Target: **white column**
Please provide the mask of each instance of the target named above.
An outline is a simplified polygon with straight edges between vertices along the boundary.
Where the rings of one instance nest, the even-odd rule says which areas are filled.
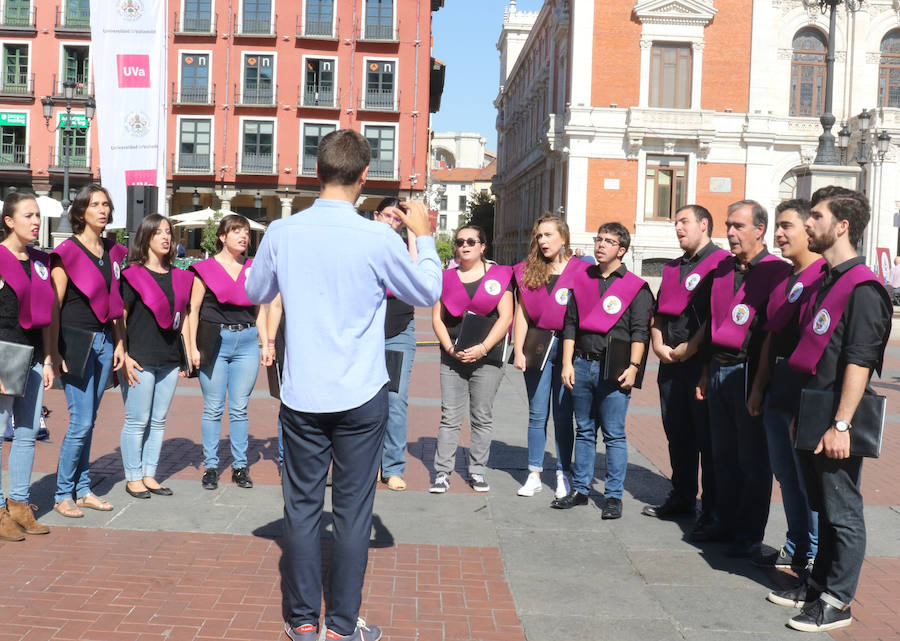
[[[279,198],[281,205],[281,218],[286,218],[288,217],[293,213],[292,210],[293,197],[282,197]]]
[[[701,109],[701,101],[703,50],[706,43],[702,42],[692,42],[693,60],[692,69],[691,109],[696,110]]]
[[[638,106],[644,108],[648,107],[649,101],[649,82],[651,59],[652,40],[643,38],[640,41],[640,81]]]

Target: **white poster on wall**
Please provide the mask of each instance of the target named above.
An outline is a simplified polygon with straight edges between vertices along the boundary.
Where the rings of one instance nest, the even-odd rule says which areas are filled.
[[[167,22],[166,0],[91,0],[91,58],[97,107],[94,125],[98,132],[102,184],[109,192],[115,207],[113,227],[124,227],[126,218],[126,188],[130,185],[153,185],[159,188],[157,203],[165,203],[166,173],[166,150]]]

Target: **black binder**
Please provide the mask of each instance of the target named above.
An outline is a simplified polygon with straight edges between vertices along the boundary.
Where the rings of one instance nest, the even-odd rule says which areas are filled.
[[[522,346],[522,350],[526,360],[526,370],[531,371],[543,371],[547,363],[554,346],[558,339],[552,331],[535,327],[529,327]],[[511,351],[508,361],[509,364],[514,364],[514,351]]]
[[[208,322],[209,321],[199,320],[196,338],[197,348],[200,353],[200,362],[201,366],[212,364],[215,360],[221,344],[221,332],[222,328],[220,324]]]
[[[618,383],[618,379],[630,365],[631,359],[631,341],[624,340],[614,337],[609,337],[607,346],[604,367],[604,378],[608,381]],[[648,351],[646,344],[641,363],[635,378],[635,382],[632,388],[641,389],[646,366]]]
[[[828,390],[802,389],[794,446],[797,450],[814,451],[825,433],[831,427],[840,399],[840,393]],[[878,458],[881,451],[886,409],[886,397],[867,391],[862,397],[851,422],[850,437],[850,456]]]
[[[6,391],[5,396],[20,397],[24,396],[29,371],[31,368],[34,349],[32,345],[22,344],[4,341],[0,341],[0,379]]]
[[[94,338],[94,332],[74,327],[62,326],[59,333],[58,347],[66,366],[66,374],[76,379],[83,379]]]
[[[489,318],[472,312],[467,311],[463,316],[459,326],[459,330],[454,345],[455,351],[462,351],[483,342],[487,337],[496,321],[496,319]]]
[[[197,376],[197,369],[193,367],[183,334],[179,334],[179,340],[178,344],[179,354],[179,370],[186,373],[186,378],[193,378]]]
[[[390,392],[399,392],[403,361],[403,352],[392,350],[385,350],[386,365],[389,376],[388,388]]]

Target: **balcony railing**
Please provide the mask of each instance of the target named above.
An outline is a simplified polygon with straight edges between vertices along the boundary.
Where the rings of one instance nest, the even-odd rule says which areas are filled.
[[[395,92],[391,90],[366,90],[362,93],[360,103],[360,109],[374,111],[395,112],[399,111],[399,106],[400,92],[398,91],[395,97]]]
[[[0,17],[0,30],[9,31],[34,31],[36,28],[36,7],[26,8],[7,5]]]
[[[238,169],[237,173],[241,174],[258,175],[278,175],[278,154],[257,154],[244,152],[240,157],[239,162],[235,162]]]
[[[28,169],[30,165],[29,159],[30,155],[30,147],[26,145],[0,143],[0,169]]]
[[[173,153],[171,163],[172,173],[184,175],[211,175],[215,174],[215,154]]]
[[[333,21],[327,21],[305,20],[301,14],[297,19],[295,34],[297,38],[328,40],[333,40],[337,39],[337,35],[340,31],[340,17]]]
[[[57,7],[55,27],[55,31],[78,32],[89,34],[90,30],[90,13],[89,9],[83,9],[79,7]]]
[[[212,84],[211,88],[203,87],[178,87],[177,83],[172,82],[171,101],[173,105],[205,105],[207,106],[215,104],[215,84]]]
[[[387,41],[394,41],[394,28],[392,24],[382,24],[376,23],[374,24],[366,24],[363,32],[362,39],[366,40]]]
[[[34,94],[34,74],[20,73],[2,73],[2,86],[0,86],[0,95],[9,98],[33,98]]]
[[[277,21],[277,14],[271,19],[267,17],[259,18],[245,18],[235,15],[235,35],[247,37],[273,37],[276,35]]]
[[[87,145],[81,145],[75,144],[70,148],[69,165],[70,170],[78,171],[81,170],[89,170],[88,151]],[[49,149],[49,158],[48,167],[52,170],[64,170],[65,162],[62,147],[55,147],[51,146]]]
[[[373,159],[370,163],[369,168],[368,177],[374,179],[396,179],[393,159]]]
[[[202,16],[200,15],[180,15],[176,11],[174,23],[175,29],[174,34],[179,35],[187,34],[194,35],[212,35],[216,34],[216,27],[218,20],[218,14]]]
[[[316,175],[317,154],[309,154],[301,153],[298,161],[298,165],[300,168],[299,175],[311,177],[315,177]]]
[[[299,88],[302,92],[298,100],[298,107],[304,107],[330,109],[334,109],[339,107],[340,99],[340,89],[333,86],[335,85],[309,84]]]
[[[65,78],[61,81],[54,73],[53,78],[52,97],[55,99],[64,99],[64,84],[65,80],[74,80],[76,84],[74,93],[73,100],[84,100],[93,95],[93,84],[83,77]]]
[[[277,106],[277,87],[252,85],[244,86],[242,92],[239,85],[235,85],[235,105],[240,106],[250,106],[273,107]]]

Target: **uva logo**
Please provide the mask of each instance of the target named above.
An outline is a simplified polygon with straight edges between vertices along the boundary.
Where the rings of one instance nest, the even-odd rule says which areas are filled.
[[[143,13],[143,7],[140,0],[120,0],[118,8],[119,13],[125,20],[132,21],[137,20]]]
[[[130,134],[136,137],[144,136],[149,131],[149,117],[144,112],[136,111],[134,112],[130,112],[126,117],[124,123],[125,130]]]
[[[150,88],[149,54],[117,54],[118,82],[119,88]]]

